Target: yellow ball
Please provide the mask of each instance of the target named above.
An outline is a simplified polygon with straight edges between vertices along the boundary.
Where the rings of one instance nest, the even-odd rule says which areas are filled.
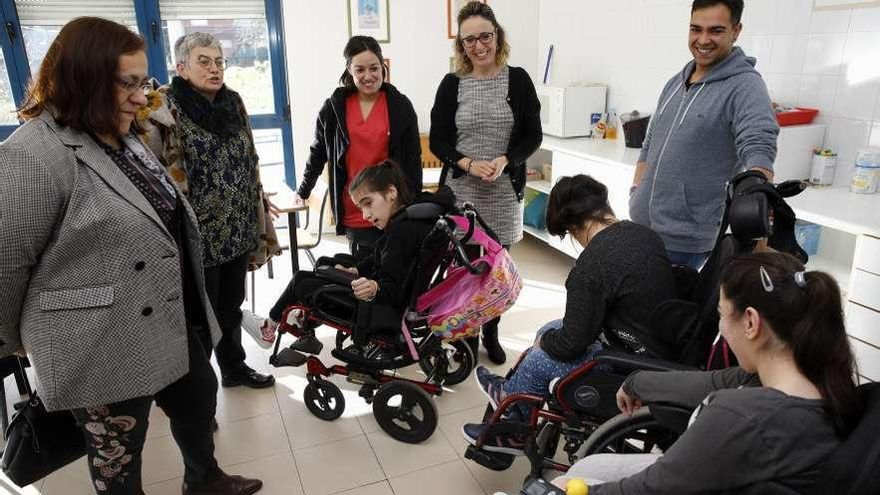
[[[573,478],[566,483],[565,490],[566,495],[588,495],[589,489],[587,484],[581,479]]]

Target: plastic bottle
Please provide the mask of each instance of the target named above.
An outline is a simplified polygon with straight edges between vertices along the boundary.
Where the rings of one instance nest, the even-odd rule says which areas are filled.
[[[619,120],[616,113],[613,109],[608,115],[606,124],[605,137],[607,139],[616,139],[618,130]]]

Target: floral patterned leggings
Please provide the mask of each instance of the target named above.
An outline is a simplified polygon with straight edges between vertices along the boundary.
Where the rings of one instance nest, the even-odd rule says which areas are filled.
[[[189,352],[190,372],[152,396],[140,397],[107,405],[73,410],[73,414],[86,436],[87,457],[94,488],[99,495],[143,495],[141,476],[142,454],[149,422],[148,418],[154,399],[170,419],[171,431],[183,457],[185,468],[184,481],[189,485],[196,485],[210,480],[220,474],[214,455],[213,429],[212,424],[216,407],[217,379],[199,340],[191,329],[189,337]]]

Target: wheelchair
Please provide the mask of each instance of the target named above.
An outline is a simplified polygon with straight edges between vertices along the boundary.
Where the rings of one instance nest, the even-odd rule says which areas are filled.
[[[603,334],[605,349],[571,373],[552,382],[546,395],[512,394],[504,398],[494,411],[488,406],[482,422],[489,423],[475,443],[466,450],[465,457],[493,470],[505,470],[511,466],[515,458],[513,454],[489,451],[482,447],[495,435],[515,435],[524,440],[524,454],[530,459],[531,471],[527,479],[540,478],[545,470],[567,471],[572,463],[594,453],[655,453],[665,451],[686,428],[688,416],[681,417],[679,408],[673,405],[655,404],[630,417],[617,414],[616,393],[628,375],[635,371],[659,371],[711,369],[718,366],[706,360],[720,360],[729,366],[733,357],[724,351],[712,352],[718,331],[717,305],[721,271],[726,262],[738,255],[751,252],[759,239],[768,239],[769,246],[779,251],[791,253],[806,263],[806,254],[797,243],[794,234],[795,214],[783,199],[800,193],[807,185],[800,181],[788,181],[777,185],[769,184],[761,173],[750,171],[735,176],[729,184],[719,235],[705,266],[699,273],[687,267],[674,266],[677,298],[660,304],[652,313],[650,335],[675,335],[671,342],[660,342],[648,335],[642,336],[655,356],[635,355],[623,344]],[[519,421],[502,420],[515,408],[529,411],[527,416]],[[557,461],[556,456],[560,444],[569,464]],[[508,379],[523,360],[525,353],[508,373]]]
[[[269,363],[276,367],[306,365],[308,383],[304,391],[304,402],[310,413],[329,422],[340,417],[346,407],[341,389],[327,378],[335,375],[345,376],[347,381],[360,386],[358,394],[370,404],[379,426],[394,439],[408,443],[420,443],[432,435],[438,423],[438,412],[431,396],[442,394],[444,386],[451,386],[465,381],[475,366],[476,359],[470,345],[463,339],[447,341],[430,330],[425,316],[414,310],[419,296],[440,282],[449,266],[464,266],[471,274],[483,274],[489,267],[484,263],[472,263],[463,247],[473,235],[477,223],[485,225],[470,205],[466,205],[462,214],[468,219],[468,229],[463,233],[451,216],[459,212],[447,212],[440,204],[421,203],[409,206],[402,214],[411,219],[435,223],[423,241],[416,267],[410,275],[413,289],[409,305],[402,319],[389,308],[354,299],[350,283],[355,275],[332,267],[340,258],[323,258],[318,260],[315,274],[328,282],[310,295],[309,302],[286,307]],[[281,349],[281,338],[286,332],[299,337],[306,331],[312,331],[322,324],[337,330],[336,341],[331,355],[345,364],[325,365],[319,357],[312,355],[307,358],[291,347]],[[394,372],[417,363],[426,376],[422,381],[401,377]],[[302,328],[287,324],[289,314],[295,310],[302,311]]]

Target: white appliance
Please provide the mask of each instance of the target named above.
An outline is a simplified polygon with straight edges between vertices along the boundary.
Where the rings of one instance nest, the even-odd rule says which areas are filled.
[[[790,179],[798,180],[809,179],[810,175],[812,158],[814,148],[822,148],[825,140],[826,126],[821,124],[809,124],[807,125],[781,126],[777,141],[777,154],[774,166],[774,182],[778,183]]]
[[[591,135],[591,113],[605,113],[607,87],[598,85],[580,86],[568,86],[562,87],[541,85],[536,88],[541,107],[540,114],[543,133],[561,138]]]

